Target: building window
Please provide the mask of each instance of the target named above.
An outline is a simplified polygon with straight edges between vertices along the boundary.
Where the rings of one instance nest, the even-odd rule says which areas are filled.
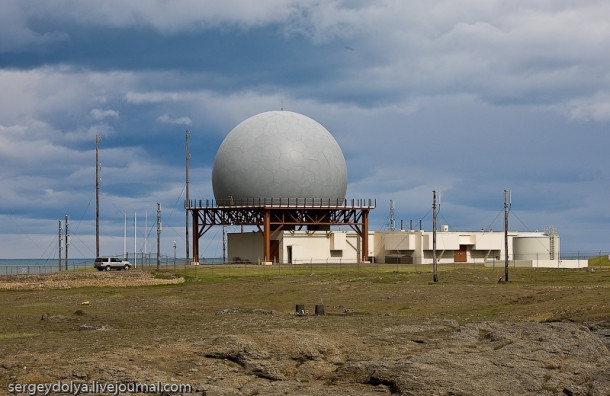
[[[330,256],[334,258],[338,258],[343,257],[343,250],[330,250]]]

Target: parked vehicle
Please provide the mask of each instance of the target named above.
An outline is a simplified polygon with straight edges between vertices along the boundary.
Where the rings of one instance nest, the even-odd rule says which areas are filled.
[[[129,261],[123,260],[119,258],[113,257],[100,257],[96,258],[93,266],[100,271],[104,270],[109,271],[112,269],[121,270],[128,270],[131,268],[131,264]]]

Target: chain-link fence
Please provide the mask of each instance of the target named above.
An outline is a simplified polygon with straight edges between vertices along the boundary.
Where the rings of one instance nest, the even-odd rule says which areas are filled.
[[[216,271],[230,276],[240,274],[278,274],[301,273],[340,272],[344,271],[357,272],[361,270],[387,272],[432,271],[432,265],[428,263],[424,264],[413,264],[395,263],[391,264],[375,262],[367,263],[360,263],[337,258],[300,260],[292,263],[280,262],[275,262],[271,265],[262,265],[262,261],[255,262],[233,261],[224,261],[220,258],[213,258],[201,259],[199,265],[191,265],[191,261],[166,255],[161,256],[158,265],[156,254],[138,255],[137,261],[131,256],[130,260],[133,271],[138,269],[153,271],[158,268],[164,271],[170,270],[182,273],[188,276],[195,276]],[[40,260],[5,260],[5,264],[0,263],[0,275],[20,275],[54,273],[62,271],[94,271],[94,259],[70,259],[66,267],[65,261],[52,263],[48,262],[40,264]],[[599,251],[597,252],[578,252],[562,253],[560,260],[576,260],[581,263],[577,268],[600,265],[607,265],[610,261],[610,252]],[[505,262],[502,258],[493,258],[485,260],[473,260],[465,263],[447,262],[439,262],[439,267],[445,269],[474,267],[479,268],[485,265],[494,269],[504,268]],[[537,268],[536,263],[539,257],[528,257],[532,268]],[[516,267],[515,261],[511,260],[509,266]]]

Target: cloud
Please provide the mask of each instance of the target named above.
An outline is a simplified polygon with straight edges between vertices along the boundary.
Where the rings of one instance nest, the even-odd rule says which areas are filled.
[[[606,122],[610,121],[610,92],[605,92],[596,94],[588,98],[582,98],[570,100],[565,106],[570,117],[570,119],[578,121],[591,121]]]
[[[186,117],[170,118],[168,114],[164,114],[158,117],[157,118],[157,122],[170,124],[181,125],[190,125],[192,124],[192,120],[188,117]]]
[[[95,120],[102,120],[107,117],[117,119],[119,118],[119,112],[114,110],[113,110],[92,109],[90,113]]]
[[[167,222],[184,222],[180,201],[184,174],[184,125],[191,131],[192,198],[211,198],[210,174],[215,152],[225,135],[241,121],[262,111],[285,109],[300,112],[317,120],[334,135],[346,155],[350,184],[347,190],[356,198],[378,198],[378,209],[371,214],[372,225],[386,222],[388,201],[393,198],[402,219],[419,219],[429,211],[432,189],[443,190],[443,213],[451,227],[480,229],[492,221],[505,188],[513,189],[516,208],[534,229],[551,222],[578,244],[603,246],[605,229],[598,220],[610,182],[607,127],[610,120],[610,34],[610,5],[599,1],[562,2],[416,1],[301,1],[147,2],[87,2],[62,0],[48,4],[6,0],[0,18],[0,169],[2,213],[31,219],[32,227],[22,231],[33,235],[38,219],[54,234],[55,220],[67,210],[88,219],[84,229],[92,230],[90,203],[93,193],[95,135],[104,137],[100,146],[104,222],[112,237],[122,234],[120,219],[124,210],[153,210],[157,201],[174,209]]]

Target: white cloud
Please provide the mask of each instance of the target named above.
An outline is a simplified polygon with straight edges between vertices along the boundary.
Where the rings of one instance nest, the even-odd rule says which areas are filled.
[[[119,112],[114,110],[113,110],[92,109],[90,113],[95,120],[102,120],[107,117],[117,119],[119,118]]]
[[[189,117],[185,117],[171,118],[167,113],[157,117],[156,121],[162,123],[172,124],[179,125],[192,125],[192,121]]]
[[[569,101],[566,106],[571,119],[581,121],[590,121],[592,120],[600,122],[610,122],[610,92],[606,93],[599,93],[588,98],[580,99],[574,99]]]

